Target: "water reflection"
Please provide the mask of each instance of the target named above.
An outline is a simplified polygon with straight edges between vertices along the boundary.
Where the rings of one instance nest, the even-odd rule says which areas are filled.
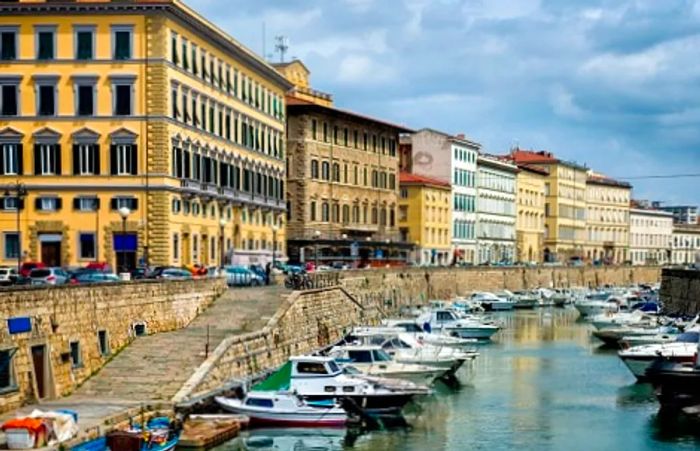
[[[590,337],[591,325],[579,320],[575,309],[546,309],[498,314],[498,318],[506,327],[495,336],[494,342],[479,345],[480,356],[475,362],[472,375],[462,373],[458,384],[436,384],[434,395],[421,405],[409,408],[406,415],[411,428],[363,433],[345,430],[276,431],[274,435],[264,431],[253,431],[251,436],[261,438],[256,448],[219,448],[220,451],[237,449],[312,450],[444,450],[485,449],[491,450],[528,449],[576,450],[581,449],[632,449],[637,450],[696,449],[700,444],[692,433],[691,425],[670,421],[657,415],[657,406],[651,386],[633,383],[634,379],[612,350],[600,349],[598,341]]]

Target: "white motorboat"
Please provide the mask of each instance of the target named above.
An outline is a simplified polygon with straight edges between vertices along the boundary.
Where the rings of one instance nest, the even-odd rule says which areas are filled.
[[[472,318],[459,318],[455,312],[449,309],[439,309],[427,313],[421,316],[416,320],[418,324],[422,324],[425,331],[439,331],[448,335],[464,338],[489,339],[500,330],[500,326],[493,324],[485,324]]]
[[[646,371],[658,357],[677,363],[682,363],[695,362],[699,342],[695,342],[679,342],[639,346],[619,351],[618,356],[638,380],[644,380],[646,376]]]
[[[574,303],[574,307],[578,310],[582,317],[589,317],[608,312],[614,313],[620,311],[620,302],[616,299],[611,299],[609,292],[598,292],[587,295],[583,300],[579,300]]]
[[[332,357],[322,356],[294,356],[284,365],[263,381],[252,387],[251,391],[294,392],[304,399],[313,401],[326,400],[349,399],[368,412],[391,412],[399,410],[412,399],[430,394],[430,389],[424,385],[418,385],[408,381],[388,378],[376,378],[355,374],[350,374],[338,365]]]
[[[617,327],[605,328],[593,331],[591,334],[608,345],[617,346],[624,337],[649,337],[661,334],[677,333],[680,331],[673,327],[665,327],[667,326],[648,328],[622,325]]]
[[[671,343],[677,341],[678,333],[672,333],[668,334],[662,333],[664,334],[642,335],[630,336],[624,335],[618,342],[622,349],[628,349],[633,347],[647,345]]]
[[[515,309],[533,309],[540,304],[541,299],[538,293],[530,291],[522,290],[512,292],[515,303],[514,306]]]
[[[347,413],[340,405],[333,401],[327,402],[305,401],[294,393],[277,392],[251,391],[242,399],[238,399],[222,397],[216,397],[215,401],[225,410],[234,413],[248,416],[252,424],[263,425],[310,427],[318,427],[341,426],[347,422]]]
[[[590,318],[590,320],[594,327],[599,330],[610,328],[625,326],[630,327],[652,327],[658,324],[659,321],[657,315],[650,315],[644,312],[638,311],[633,311],[631,312],[620,312],[614,313],[610,312],[596,315]]]
[[[470,299],[471,301],[480,303],[483,308],[487,311],[508,311],[513,309],[515,305],[515,301],[511,297],[509,293],[504,292],[499,295],[488,292],[476,292],[471,295]]]
[[[394,361],[390,355],[379,346],[373,345],[344,345],[334,347],[329,351],[328,355],[335,358],[339,363],[348,365],[367,375],[406,380],[418,384],[429,385],[436,379],[444,375],[447,370],[440,368],[412,363],[401,363]]]
[[[388,319],[390,320],[384,320],[382,324],[387,327],[401,329],[405,332],[413,335],[416,339],[428,344],[439,347],[447,347],[461,349],[473,349],[473,345],[479,341],[474,338],[463,338],[456,336],[452,336],[441,333],[429,333],[424,331],[415,321],[402,319],[396,320]]]

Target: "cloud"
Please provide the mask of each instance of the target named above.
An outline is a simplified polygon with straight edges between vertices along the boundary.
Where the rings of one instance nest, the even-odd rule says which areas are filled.
[[[391,66],[384,64],[365,55],[348,55],[341,60],[338,71],[338,81],[347,84],[380,84],[390,82],[397,75]]]

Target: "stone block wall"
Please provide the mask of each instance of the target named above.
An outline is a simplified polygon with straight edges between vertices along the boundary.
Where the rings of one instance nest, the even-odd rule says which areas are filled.
[[[665,308],[671,312],[691,316],[700,313],[700,270],[673,269],[669,268],[663,270],[660,297],[664,304]]]
[[[135,338],[135,324],[144,324],[146,334],[175,330],[187,325],[220,294],[226,289],[225,279],[210,279],[184,281],[148,281],[90,286],[64,286],[38,289],[30,288],[0,291],[0,351],[7,351],[11,356],[10,374],[16,388],[0,391],[0,412],[12,409],[40,398],[35,362],[36,352],[43,347],[44,387],[43,399],[67,395],[91,375],[102,367],[111,357]],[[7,319],[28,316],[31,321],[31,331],[10,335]],[[105,355],[101,353],[98,335],[101,330],[107,335],[108,351]],[[72,342],[78,343],[80,359],[77,365],[73,364],[70,351]]]
[[[295,292],[289,296],[262,330],[248,334],[230,337],[221,342],[208,359],[200,367],[174,398],[175,403],[182,403],[214,390],[233,385],[238,381],[284,364],[290,356],[306,354],[328,346],[338,341],[354,326],[361,324],[376,324],[380,318],[380,312],[370,306],[364,306],[355,299],[342,287]]]

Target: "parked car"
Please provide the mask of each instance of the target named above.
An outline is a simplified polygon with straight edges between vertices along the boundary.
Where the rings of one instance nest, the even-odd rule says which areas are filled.
[[[154,270],[150,277],[155,279],[174,280],[185,280],[192,279],[193,276],[191,272],[186,269],[179,268],[173,267],[159,267]]]
[[[250,265],[249,268],[250,270],[263,279],[265,282],[267,278],[267,274],[265,268],[261,265]]]
[[[32,270],[36,268],[46,268],[45,264],[41,262],[24,262],[20,267],[20,275],[23,277],[29,277]]]
[[[43,268],[36,268],[31,270],[29,277],[31,280],[31,285],[61,285],[67,283],[69,275],[65,270],[59,267],[45,267]]]
[[[85,268],[86,269],[94,270],[100,272],[108,273],[112,273],[113,271],[109,263],[105,262],[99,262],[95,261],[97,262],[91,262],[86,265]]]
[[[148,267],[142,266],[143,267],[138,267],[131,270],[130,272],[131,276],[131,280],[140,280],[145,279],[150,277],[151,271]]]
[[[68,283],[73,284],[92,284],[99,283],[118,282],[122,280],[116,274],[99,272],[95,271],[91,272],[87,271],[82,273],[72,274],[70,277]]]
[[[224,270],[228,286],[260,286],[265,283],[265,279],[249,269],[242,266],[226,266]]]
[[[2,266],[0,269],[0,286],[7,286],[15,283],[17,278],[17,269],[13,267]]]
[[[197,264],[193,264],[195,265],[187,265],[183,268],[190,272],[191,275],[196,277],[199,276],[206,276],[207,274],[207,268],[204,266]]]

